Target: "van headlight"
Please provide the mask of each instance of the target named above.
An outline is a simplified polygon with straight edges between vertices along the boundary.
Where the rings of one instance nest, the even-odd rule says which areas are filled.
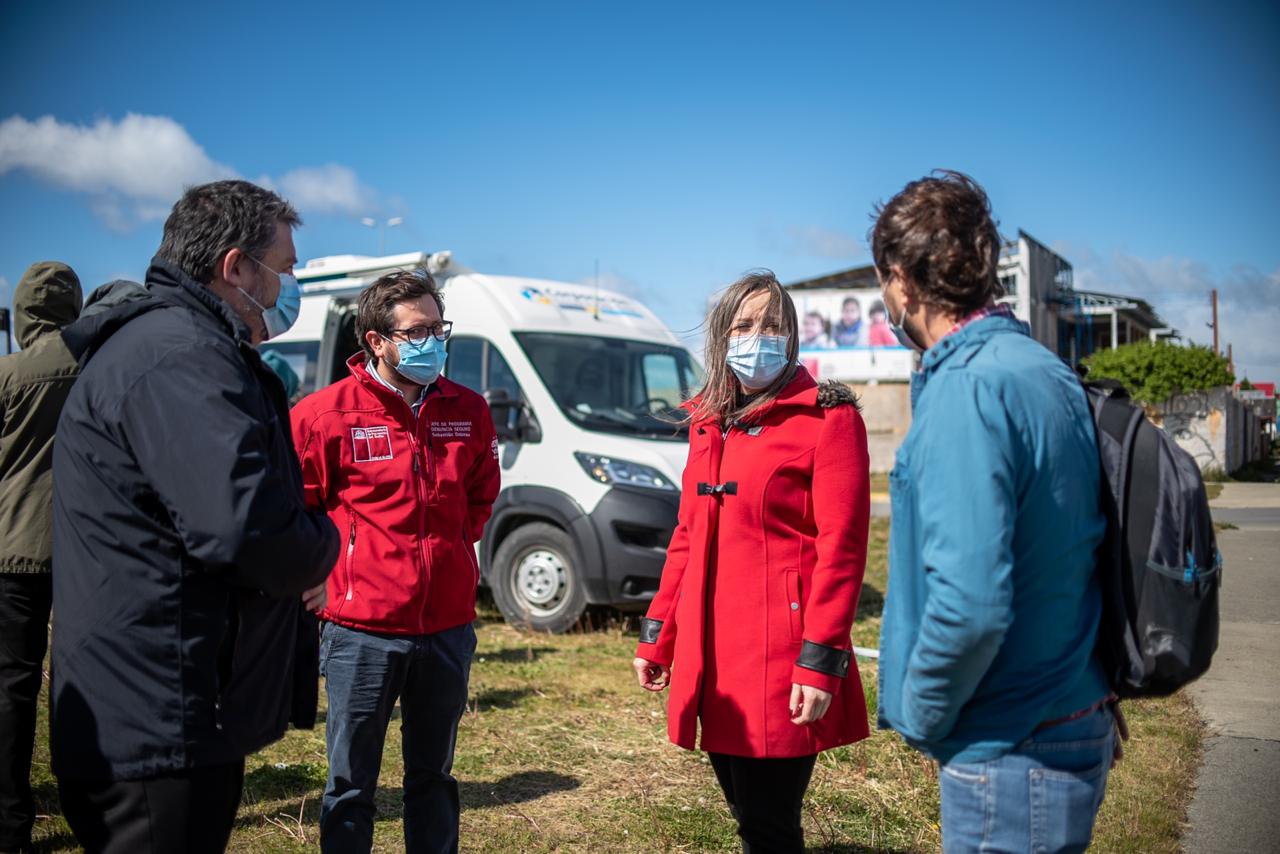
[[[669,491],[677,491],[676,485],[662,473],[653,467],[625,460],[582,452],[575,452],[574,456],[588,475],[593,479],[603,484],[631,486]]]

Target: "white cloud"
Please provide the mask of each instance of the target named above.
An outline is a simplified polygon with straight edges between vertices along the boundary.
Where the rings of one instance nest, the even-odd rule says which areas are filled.
[[[1237,375],[1260,381],[1280,380],[1280,307],[1280,269],[1267,273],[1241,264],[1224,274],[1217,274],[1207,265],[1191,259],[1172,257],[1149,259],[1117,252],[1108,260],[1088,253],[1087,261],[1074,269],[1076,288],[1123,294],[1144,299],[1186,338],[1200,344],[1212,344],[1210,293],[1217,288],[1219,295],[1220,345],[1224,352],[1228,344],[1232,346]]]
[[[348,167],[333,162],[319,167],[309,167],[292,170],[279,178],[278,183],[281,191],[300,211],[324,214],[332,213],[360,216],[375,212],[377,207],[376,193],[360,182],[355,172]]]
[[[128,114],[118,122],[103,118],[89,127],[60,122],[50,115],[31,121],[17,115],[0,122],[0,174],[22,168],[58,187],[94,194],[113,194],[136,199],[162,200],[175,198],[185,185],[232,176],[236,173],[229,167],[213,161],[179,124],[168,117]]]
[[[179,122],[167,117],[130,114],[119,120],[101,119],[91,125],[79,125],[44,116],[33,121],[16,115],[0,122],[0,177],[10,172],[24,172],[59,189],[84,194],[91,210],[110,230],[129,231],[140,222],[162,220],[187,186],[240,175],[235,168],[212,159]],[[279,189],[302,213],[364,215],[377,207],[377,194],[362,183],[348,166],[332,163],[321,166],[292,169],[278,179],[262,178],[259,183]]]

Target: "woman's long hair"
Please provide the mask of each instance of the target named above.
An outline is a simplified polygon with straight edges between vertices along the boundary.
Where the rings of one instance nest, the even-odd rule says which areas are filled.
[[[728,288],[711,311],[706,322],[705,360],[706,380],[692,401],[690,421],[697,422],[712,419],[723,425],[749,420],[759,409],[776,398],[793,377],[796,369],[799,348],[797,314],[793,302],[772,271],[762,269],[750,271]],[[744,394],[737,378],[727,364],[728,343],[733,322],[743,302],[761,291],[769,292],[768,317],[775,322],[781,334],[787,336],[787,368],[765,389],[749,398]]]

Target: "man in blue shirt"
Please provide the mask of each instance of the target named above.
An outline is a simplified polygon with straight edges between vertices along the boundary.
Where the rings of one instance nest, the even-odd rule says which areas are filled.
[[[1116,729],[1105,675],[1093,653],[1102,608],[1093,555],[1106,526],[1098,505],[1099,471],[1093,424],[1082,389],[1068,367],[1029,336],[1027,327],[995,300],[1001,295],[997,272],[1000,240],[985,192],[966,175],[941,171],[909,184],[879,211],[871,245],[890,321],[901,343],[923,353],[921,369],[912,379],[913,422],[891,473],[892,513],[889,584],[882,631],[878,722],[939,762],[943,851],[1083,851],[1088,845],[1112,758]]]

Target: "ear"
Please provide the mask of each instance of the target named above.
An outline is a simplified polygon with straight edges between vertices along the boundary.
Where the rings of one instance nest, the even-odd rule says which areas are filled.
[[[236,287],[243,287],[250,271],[246,267],[252,263],[239,248],[232,248],[226,252],[216,272],[225,281]]]
[[[372,330],[367,330],[365,334],[365,342],[379,360],[382,359],[385,342],[381,335],[377,332]]]

